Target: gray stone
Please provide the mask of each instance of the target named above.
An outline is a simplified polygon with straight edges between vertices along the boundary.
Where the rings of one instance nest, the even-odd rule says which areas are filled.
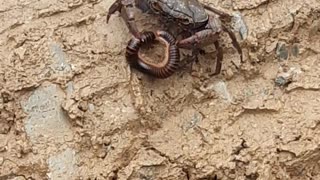
[[[67,96],[71,96],[74,91],[74,86],[72,81],[71,81],[67,83],[67,89],[66,87]]]
[[[58,153],[53,155],[47,159],[49,171],[48,175],[49,179],[70,179],[74,178],[76,170],[76,163],[75,150],[61,146],[62,145],[66,144],[66,141],[72,141],[73,137],[73,133],[71,129],[71,125],[68,121],[68,117],[63,110],[61,106],[65,94],[61,88],[58,85],[49,83],[44,83],[37,89],[36,89],[26,101],[21,103],[24,110],[28,115],[24,125],[27,134],[34,147],[39,150],[43,150],[42,153],[46,153],[47,144],[54,145],[58,151]],[[71,66],[67,63],[64,52],[58,44],[54,43],[49,46],[53,54],[53,58],[55,61],[46,72],[61,73],[67,73],[71,71]],[[73,92],[73,83],[71,82],[67,83],[66,96],[71,96]]]
[[[52,45],[51,43],[50,50],[51,50],[53,54],[53,58],[56,62],[57,63],[53,64],[53,69],[56,71],[68,72],[71,71],[71,66],[67,63],[66,58],[66,56],[62,49],[58,44],[54,43]]]
[[[89,103],[88,107],[89,105],[88,109],[89,107],[89,111],[93,112],[95,108],[93,104]]]
[[[248,34],[248,29],[246,24],[243,18],[239,12],[233,14],[234,29],[239,32],[240,35],[242,40],[247,38]]]
[[[296,44],[293,44],[291,51],[292,55],[296,57],[298,57],[299,53],[299,45],[295,43]]]
[[[67,117],[64,113],[61,107],[61,102],[63,97],[63,93],[56,84],[50,84],[49,85],[40,87],[35,91],[33,93],[26,102],[22,103],[25,112],[28,113],[28,118],[25,122],[25,127],[27,135],[29,136],[32,143],[36,144],[39,142],[64,142],[65,136],[72,136],[72,132]]]
[[[276,85],[279,86],[283,86],[289,83],[290,81],[284,77],[282,76],[278,76],[280,77],[276,77],[275,82]]]
[[[76,160],[75,151],[72,149],[67,149],[57,154],[53,156],[52,156],[48,159],[49,171],[51,171],[47,174],[49,178],[49,179],[56,180],[74,179],[76,170]]]
[[[289,56],[288,50],[286,46],[286,43],[284,42],[278,42],[276,52],[276,54],[280,60],[287,60]]]
[[[301,69],[299,68],[295,68],[293,67],[291,68],[285,72],[279,73],[275,79],[275,84],[278,86],[283,86],[287,85],[292,82],[295,77],[299,74],[301,73]]]
[[[232,102],[232,97],[229,92],[225,83],[226,82],[220,81],[219,81],[215,83],[213,87],[213,88],[218,95],[222,98],[226,100],[228,102]]]

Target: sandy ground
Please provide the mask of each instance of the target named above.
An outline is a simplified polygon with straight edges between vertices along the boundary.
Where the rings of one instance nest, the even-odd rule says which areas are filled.
[[[124,49],[131,36],[121,18],[116,15],[106,25],[106,13],[113,0],[28,0],[1,0],[0,5],[0,160],[0,180],[15,179],[63,179],[156,180],[160,179],[183,180],[213,179],[266,180],[284,179],[309,180],[320,179],[320,5],[320,0],[235,0],[205,1],[230,13],[240,12],[248,28],[248,35],[240,41],[244,52],[244,63],[240,65],[238,53],[232,47],[227,35],[222,33],[225,56],[222,73],[213,77],[207,76],[215,69],[215,47],[206,47],[206,54],[200,57],[200,63],[180,70],[169,78],[164,80],[154,79],[129,68],[124,57]],[[137,12],[137,23],[141,29],[152,29],[158,23],[153,17]]]

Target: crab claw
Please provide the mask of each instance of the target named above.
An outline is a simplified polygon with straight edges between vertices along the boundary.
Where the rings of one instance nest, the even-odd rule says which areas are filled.
[[[108,23],[111,16],[112,15],[117,11],[118,11],[120,12],[122,7],[121,0],[116,0],[111,6],[108,11],[107,17],[106,18],[106,22]]]

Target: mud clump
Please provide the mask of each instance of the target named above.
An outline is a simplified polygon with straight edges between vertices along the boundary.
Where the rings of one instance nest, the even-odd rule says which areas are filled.
[[[205,49],[206,53],[199,56],[199,62],[180,70],[166,80],[154,79],[130,68],[125,59],[125,47],[131,36],[122,19],[115,14],[106,25],[106,11],[114,1],[110,0],[94,1],[22,1],[12,0],[0,2],[0,17],[2,24],[0,28],[0,179],[175,179],[179,180],[222,179],[270,180],[275,179],[320,179],[320,153],[319,148],[320,133],[319,87],[320,51],[320,4],[318,0],[275,1],[257,0],[251,2],[243,0],[232,3],[228,1],[202,1],[207,4],[232,12],[245,20],[246,29],[242,24],[237,24],[242,34],[238,36],[244,53],[244,63],[240,64],[237,52],[232,46],[227,34],[223,33],[221,43],[225,52],[221,75],[209,77],[215,66],[216,51],[211,46]],[[158,28],[159,24],[155,17],[137,11],[136,20],[139,28],[149,30]],[[163,55],[162,51],[153,53],[157,57]]]

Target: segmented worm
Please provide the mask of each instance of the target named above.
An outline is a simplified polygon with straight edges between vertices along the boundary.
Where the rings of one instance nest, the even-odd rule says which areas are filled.
[[[165,31],[157,31],[155,35],[153,32],[147,31],[148,32],[143,32],[140,39],[135,38],[135,37],[131,39],[128,43],[126,50],[126,59],[130,66],[144,73],[158,78],[163,78],[161,79],[167,78],[173,74],[178,68],[178,63],[180,59],[180,54],[179,49],[176,45],[176,39],[172,35]],[[152,62],[145,57],[142,57],[139,51],[142,45],[147,44],[154,43],[156,39],[159,39],[162,43],[166,45],[166,50],[165,57],[162,62],[157,64]]]

